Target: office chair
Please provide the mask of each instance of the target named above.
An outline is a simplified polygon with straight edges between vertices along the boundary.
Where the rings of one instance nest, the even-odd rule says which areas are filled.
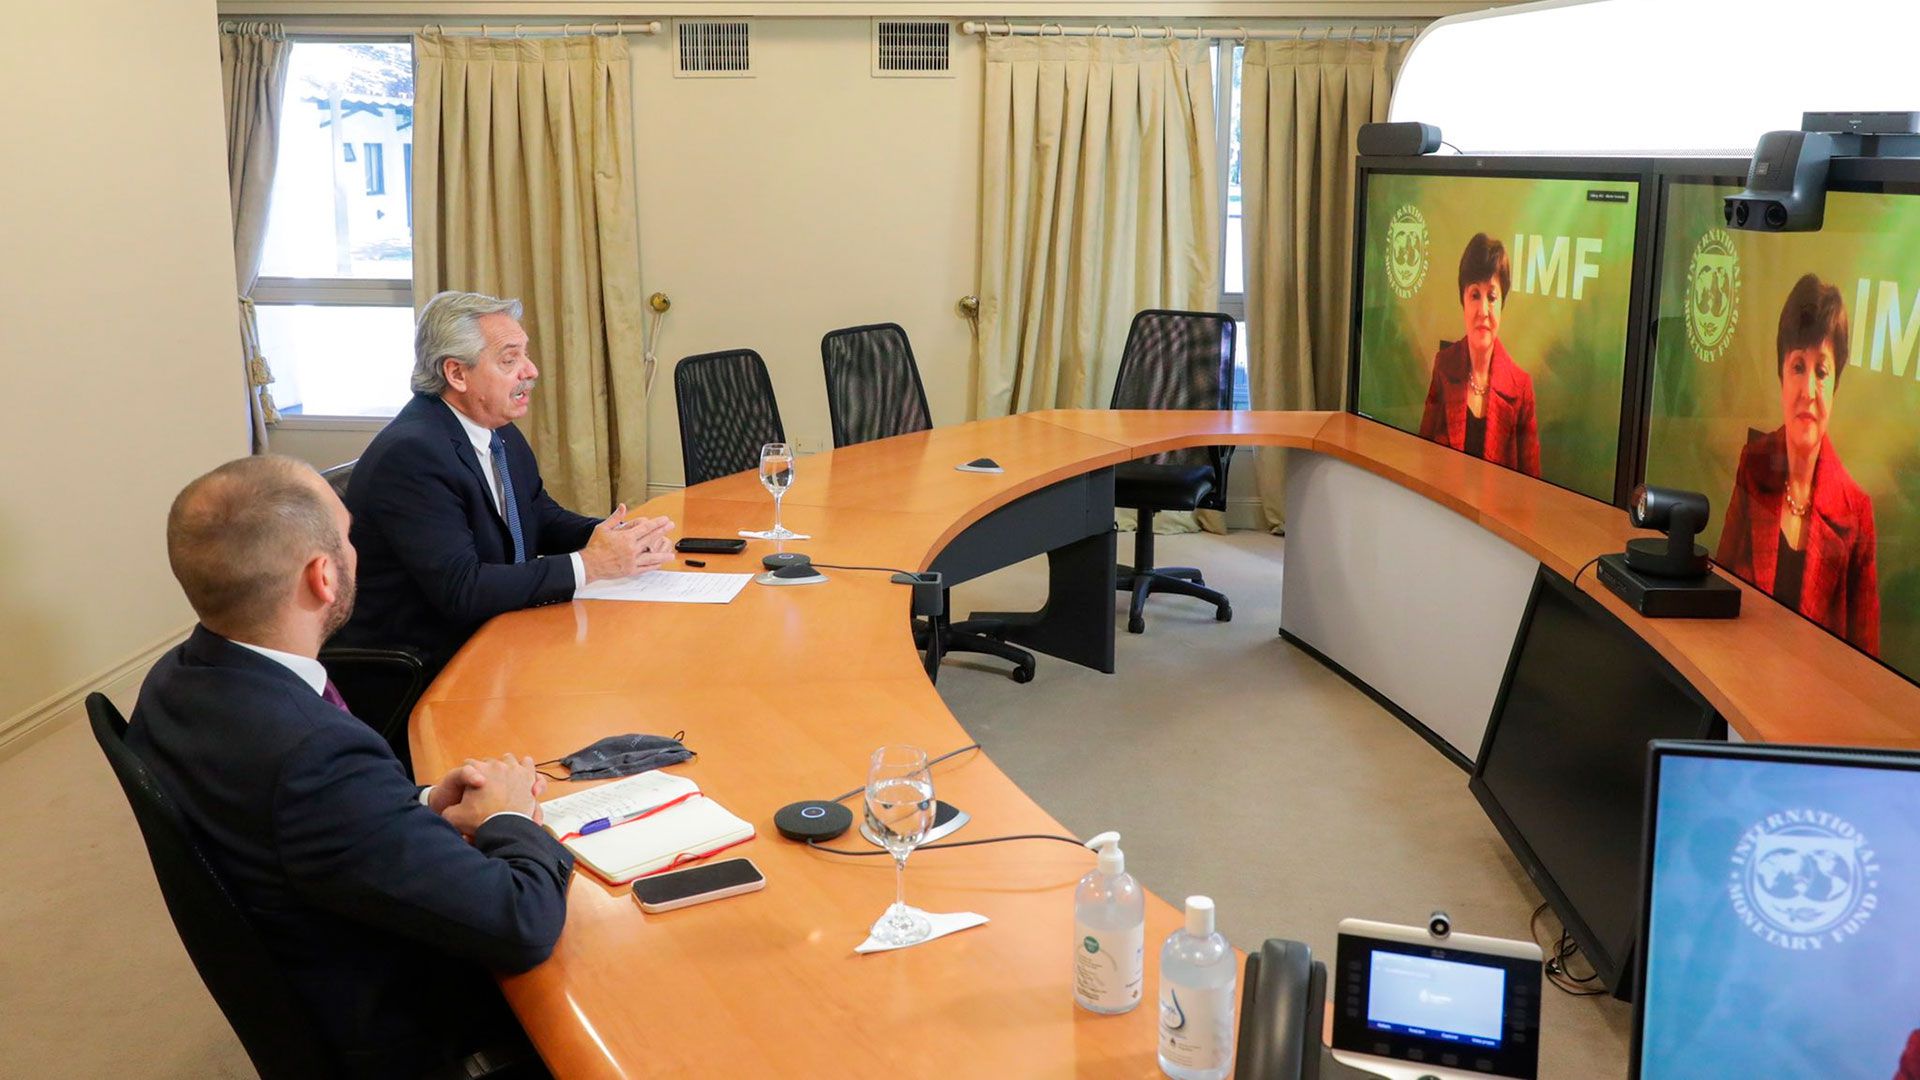
[[[833,330],[822,338],[821,349],[831,424],[836,448],[932,428],[932,419],[908,337],[900,325],[887,323]],[[915,626],[915,646],[923,650],[927,677],[935,683],[942,658],[953,651],[997,656],[1016,665],[1010,675],[1018,683],[1031,682],[1037,666],[1032,653],[1004,642],[1007,625],[1000,620],[974,619],[953,622],[946,616],[948,591],[943,591],[942,614]]]
[[[334,1061],[308,1019],[307,1009],[289,991],[279,967],[253,925],[197,844],[184,817],[139,758],[124,744],[127,723],[106,696],[93,692],[85,700],[92,731],[126,795],[142,833],[163,898],[190,959],[262,1077],[268,1080],[321,1080],[342,1074],[343,1063]]]
[[[1200,569],[1155,566],[1153,518],[1157,511],[1225,510],[1231,446],[1181,449],[1115,467],[1115,503],[1138,511],[1133,565],[1119,567],[1117,589],[1132,593],[1127,629],[1132,633],[1143,633],[1146,598],[1155,593],[1172,593],[1199,598],[1215,605],[1217,621],[1231,621],[1232,609],[1228,597],[1206,586]],[[1149,310],[1136,314],[1129,331],[1111,403],[1113,409],[1228,410],[1232,404],[1235,322],[1226,314]]]
[[[357,463],[356,459],[319,471],[321,477],[328,482],[337,496],[344,500],[346,496],[353,471]]]
[[[766,365],[758,353],[747,348],[690,356],[682,359],[673,372],[686,486],[745,470],[758,470],[762,445],[787,441]]]
[[[407,736],[407,725],[411,711],[429,682],[423,660],[418,654],[403,648],[382,648],[323,646],[317,657],[352,713],[376,731],[389,745],[404,767],[411,773],[410,747]]]

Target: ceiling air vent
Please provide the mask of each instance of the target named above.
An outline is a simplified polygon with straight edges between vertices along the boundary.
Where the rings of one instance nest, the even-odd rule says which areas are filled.
[[[683,20],[676,23],[677,45],[676,77],[750,77],[752,73],[750,23],[742,21]]]
[[[951,77],[951,23],[941,21],[874,19],[872,23],[873,43],[873,76],[878,77]]]

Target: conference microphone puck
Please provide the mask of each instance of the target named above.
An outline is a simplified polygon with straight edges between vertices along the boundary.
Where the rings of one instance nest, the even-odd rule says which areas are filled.
[[[811,557],[805,554],[796,552],[782,552],[765,555],[762,560],[763,566],[766,570],[775,571],[786,568],[800,566],[807,566],[811,564]]]
[[[832,840],[846,833],[853,825],[853,813],[838,802],[810,800],[790,804],[777,811],[774,820],[776,828],[784,838],[802,842],[813,841],[822,842]]]

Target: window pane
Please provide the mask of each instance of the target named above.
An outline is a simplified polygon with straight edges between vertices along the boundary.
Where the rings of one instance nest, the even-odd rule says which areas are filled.
[[[1237,410],[1251,409],[1248,367],[1249,343],[1247,337],[1247,324],[1242,320],[1236,323],[1235,348],[1235,364],[1233,390],[1233,408]]]
[[[261,348],[276,378],[270,389],[279,411],[288,416],[392,416],[410,399],[409,381],[412,365],[413,311],[407,307],[358,307],[302,305],[256,305]]]
[[[1241,78],[1244,47],[1235,44],[1228,47],[1231,51],[1231,76],[1230,109],[1231,135],[1227,172],[1227,219],[1224,256],[1225,260],[1223,292],[1230,295],[1244,294],[1245,290],[1243,254],[1241,164]]]
[[[261,272],[269,277],[314,277],[411,278],[410,173],[414,86],[410,43],[294,43],[280,124],[280,143]],[[391,175],[398,162],[407,163],[406,176]]]

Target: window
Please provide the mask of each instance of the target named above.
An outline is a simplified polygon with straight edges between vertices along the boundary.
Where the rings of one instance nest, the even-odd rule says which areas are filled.
[[[1241,183],[1241,77],[1244,46],[1233,40],[1218,40],[1213,51],[1219,172],[1223,186],[1222,255],[1222,292],[1219,309],[1236,319],[1236,351],[1233,402],[1236,409],[1250,408],[1250,393],[1247,369],[1248,346],[1247,339],[1242,192]]]
[[[412,345],[411,148],[413,109],[413,61],[407,41],[295,40],[283,104],[278,158],[259,279],[253,293],[262,349],[275,375],[271,394],[284,417],[390,417],[408,400]],[[406,181],[403,188],[387,184],[384,150],[400,145]]]

